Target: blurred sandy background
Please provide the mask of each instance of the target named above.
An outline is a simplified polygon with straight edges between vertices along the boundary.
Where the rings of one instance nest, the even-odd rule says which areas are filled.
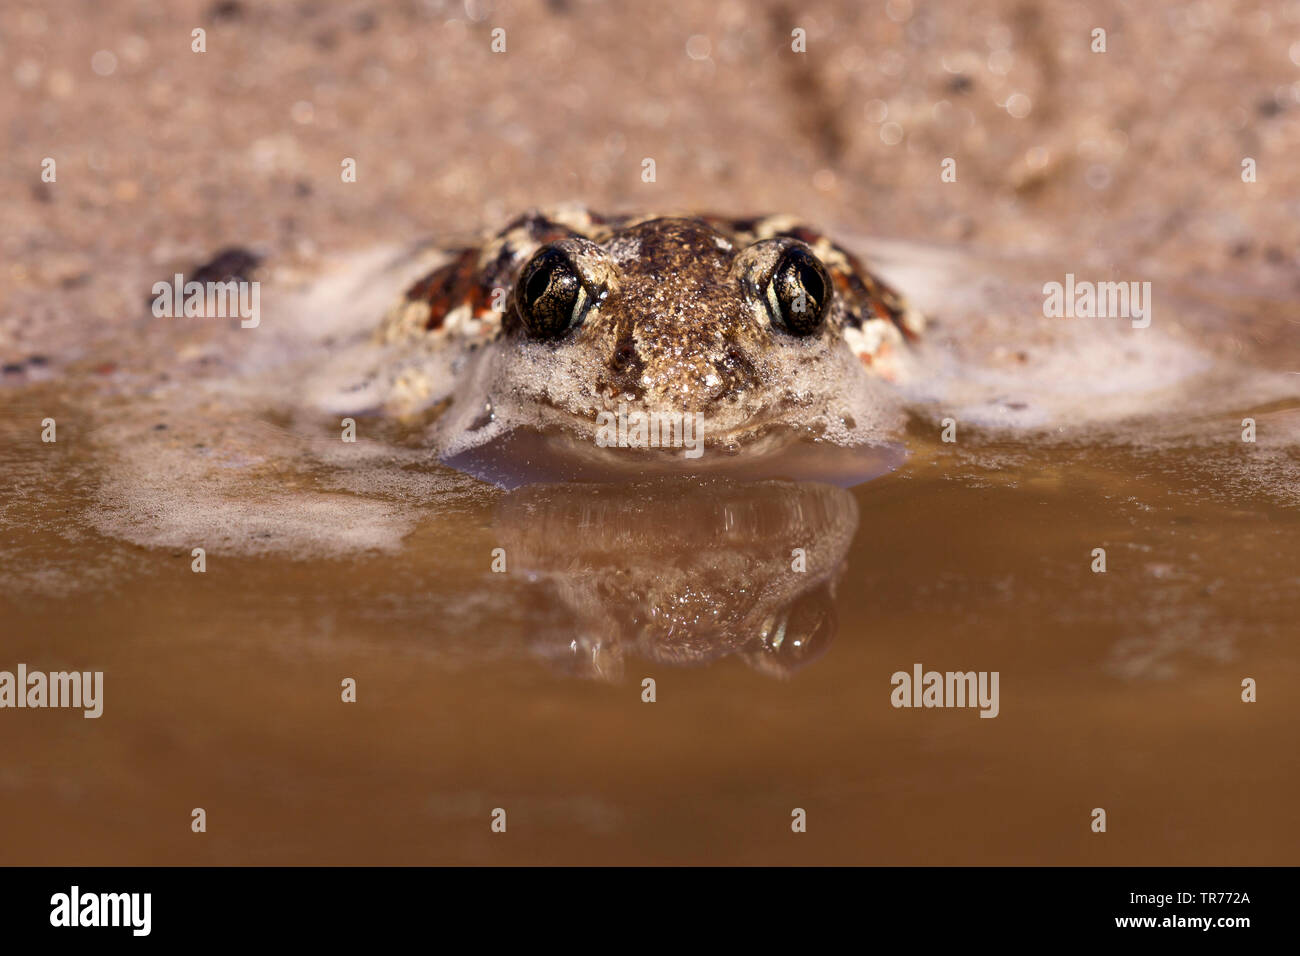
[[[649,6],[587,0],[338,2],[7,2],[0,14],[0,72],[10,92],[3,100],[4,281],[0,285],[4,358],[12,360],[61,330],[83,337],[139,303],[150,282],[231,243],[292,256],[494,226],[529,205],[576,199],[598,208],[796,213],[827,228],[961,245],[1011,257],[1052,252],[1087,266],[1212,279],[1292,298],[1300,285],[1300,1],[1167,3],[681,2]],[[944,157],[957,160],[957,183],[939,182]],[[340,162],[357,161],[357,183],[341,183]],[[1241,182],[1244,157],[1257,161],[1258,183]],[[45,157],[57,162],[57,183],[40,182]],[[506,53],[491,52],[491,30],[505,29]],[[657,182],[641,182],[642,159],[655,159]],[[206,29],[206,53],[192,53],[192,30]],[[791,52],[793,29],[805,29],[807,53]],[[1106,29],[1107,53],[1090,52],[1097,27]],[[68,294],[58,309],[44,293],[53,286]]]

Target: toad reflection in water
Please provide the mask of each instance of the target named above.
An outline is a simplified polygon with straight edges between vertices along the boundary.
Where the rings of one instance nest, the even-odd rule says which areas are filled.
[[[745,483],[716,479],[700,481],[663,478],[627,484],[539,484],[518,489],[503,497],[496,511],[495,534],[509,556],[511,576],[527,578],[532,593],[523,600],[560,606],[573,624],[539,634],[534,651],[590,676],[617,680],[632,657],[659,664],[699,666],[736,654],[761,672],[786,678],[825,652],[836,634],[835,593],[858,522],[858,507],[850,492],[829,485],[772,481]]]

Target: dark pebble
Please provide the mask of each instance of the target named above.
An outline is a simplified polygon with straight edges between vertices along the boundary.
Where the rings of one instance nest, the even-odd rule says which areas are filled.
[[[262,260],[260,256],[242,247],[229,247],[218,252],[214,258],[199,267],[187,280],[201,283],[236,281],[248,281],[253,271]]]
[[[242,18],[245,11],[242,3],[237,0],[221,0],[210,7],[208,15],[212,21],[226,20],[236,20]]]

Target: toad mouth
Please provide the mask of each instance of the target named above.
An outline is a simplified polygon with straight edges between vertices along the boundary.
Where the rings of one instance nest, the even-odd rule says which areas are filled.
[[[904,446],[895,442],[865,443],[848,446],[821,439],[778,420],[752,421],[720,435],[702,435],[696,456],[689,456],[683,446],[602,446],[596,441],[593,421],[565,415],[568,424],[526,425],[509,428],[477,445],[442,456],[444,464],[507,489],[540,482],[618,482],[664,475],[719,475],[737,479],[815,481],[848,488],[897,469],[907,457]]]

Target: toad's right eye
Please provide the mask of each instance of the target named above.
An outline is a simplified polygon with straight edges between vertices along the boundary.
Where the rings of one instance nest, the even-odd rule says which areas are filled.
[[[581,324],[594,301],[585,286],[577,270],[563,252],[553,247],[547,247],[539,251],[522,270],[515,289],[515,297],[519,315],[529,337],[543,340],[557,339]]]

